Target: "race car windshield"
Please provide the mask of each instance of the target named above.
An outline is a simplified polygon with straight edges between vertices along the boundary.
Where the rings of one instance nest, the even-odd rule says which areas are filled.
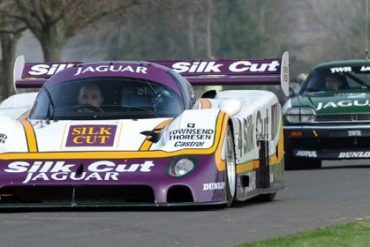
[[[342,67],[323,68],[314,70],[309,76],[304,84],[300,93],[303,94],[307,94],[327,92],[334,91],[346,91],[370,89],[370,67],[364,66],[346,66]],[[365,68],[369,68],[369,70],[363,69]]]
[[[170,88],[160,84],[153,82],[124,78],[89,78],[91,79],[78,80],[44,86],[40,91],[33,108],[30,117],[32,119],[61,120],[85,120],[108,119],[138,119],[145,118],[174,117],[180,114],[184,109],[184,103],[179,95]]]

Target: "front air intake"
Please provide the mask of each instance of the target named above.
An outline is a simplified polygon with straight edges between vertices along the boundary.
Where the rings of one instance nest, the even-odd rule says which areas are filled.
[[[154,194],[152,189],[148,186],[7,186],[0,189],[0,207],[5,205],[18,204],[21,206],[27,206],[27,204],[35,206],[79,206],[102,206],[134,204],[154,204]]]
[[[172,186],[168,191],[167,198],[167,202],[170,203],[178,203],[193,202],[194,200],[191,192],[189,188],[185,186],[178,185],[176,186]]]

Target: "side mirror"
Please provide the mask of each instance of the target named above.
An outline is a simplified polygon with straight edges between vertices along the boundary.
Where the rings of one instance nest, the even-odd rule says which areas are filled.
[[[289,97],[292,97],[297,96],[302,86],[302,84],[295,82],[294,82],[290,84],[289,89]]]

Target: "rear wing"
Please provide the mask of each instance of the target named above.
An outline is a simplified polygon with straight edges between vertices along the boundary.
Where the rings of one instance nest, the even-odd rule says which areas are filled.
[[[13,73],[13,82],[15,90],[21,88],[40,88],[45,82],[48,79],[55,74],[65,69],[82,63],[80,62],[70,62],[66,63],[60,62],[29,63],[25,63],[25,59],[23,55],[18,56],[15,62]]]
[[[281,85],[282,90],[287,97],[289,93],[289,52],[284,52],[281,58],[274,59],[246,60],[197,60],[185,61],[181,60],[167,61],[150,61],[168,67],[179,73],[183,76],[193,85]],[[80,62],[62,63],[25,63],[24,57],[21,56],[16,59],[14,70],[14,84],[15,88],[34,88],[41,87],[44,82],[53,75],[64,69],[80,64]]]
[[[289,52],[284,52],[281,58],[273,59],[245,60],[219,60],[209,61],[205,60],[177,61],[151,61],[171,68],[185,77],[191,84],[196,86],[199,85],[281,85],[282,90],[287,97],[289,94]]]

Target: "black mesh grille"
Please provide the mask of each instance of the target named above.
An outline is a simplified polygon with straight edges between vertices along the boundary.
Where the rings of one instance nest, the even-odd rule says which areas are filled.
[[[6,204],[34,204],[57,205],[63,206],[72,205],[78,206],[79,205],[122,205],[134,203],[140,203],[151,204],[155,202],[153,190],[147,186],[79,186],[75,187],[69,186],[7,186],[0,189],[0,206]]]
[[[370,121],[370,114],[337,114],[339,115],[334,114],[332,115],[317,115],[315,121],[318,122],[347,122],[366,121]]]

